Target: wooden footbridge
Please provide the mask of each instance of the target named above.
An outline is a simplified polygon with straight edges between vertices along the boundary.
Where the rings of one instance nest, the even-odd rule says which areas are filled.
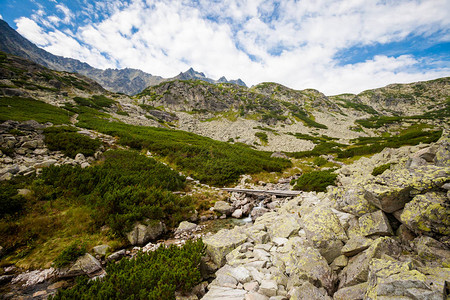
[[[302,193],[302,191],[282,190],[260,190],[252,189],[232,188],[222,188],[221,190],[227,191],[230,192],[235,192],[248,194],[261,195],[274,195],[280,197],[294,197]]]

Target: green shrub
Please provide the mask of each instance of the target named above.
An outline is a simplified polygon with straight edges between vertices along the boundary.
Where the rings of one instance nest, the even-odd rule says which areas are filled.
[[[45,138],[45,142],[50,150],[55,151],[60,150],[66,155],[73,158],[80,152],[86,156],[92,156],[102,143],[99,140],[90,138],[84,135],[76,133],[76,129],[71,127],[63,126],[65,127],[49,127],[44,130]]]
[[[266,144],[268,143],[268,137],[266,133],[264,132],[256,132],[255,135],[257,137],[260,139],[261,143]]]
[[[0,97],[0,121],[13,120],[20,121],[35,120],[40,123],[51,122],[54,124],[66,124],[70,123],[70,119],[71,113],[61,108],[48,104],[47,103],[29,98],[17,97]]]
[[[76,97],[72,98],[78,105],[92,108],[101,109],[107,107],[111,107],[115,102],[115,101],[108,98],[103,95],[95,95],[90,98]]]
[[[78,278],[74,287],[64,290],[59,290],[57,294],[48,298],[53,300],[66,299],[126,299],[175,300],[175,291],[188,292],[201,281],[200,264],[202,256],[204,252],[204,243],[199,239],[198,241],[188,241],[181,249],[173,245],[167,248],[162,246],[153,252],[144,253],[140,252],[132,259],[124,258],[118,263],[109,263],[106,269],[107,274],[103,279],[95,280],[90,280],[86,277]]]
[[[56,268],[59,268],[67,266],[73,262],[79,257],[85,254],[86,252],[86,248],[85,244],[80,244],[80,242],[79,241],[75,241],[71,244],[61,252],[55,260],[53,264]]]
[[[44,168],[39,180],[43,182],[39,190],[53,190],[52,197],[67,199],[76,203],[91,207],[94,211],[93,216],[100,226],[106,224],[111,227],[113,232],[120,235],[126,232],[134,222],[147,218],[164,221],[167,225],[172,226],[185,219],[193,208],[193,201],[191,197],[181,197],[171,192],[185,187],[185,178],[161,163],[132,151],[121,151],[107,151],[104,155],[105,159],[103,164],[83,169],[80,167],[64,166]]]
[[[0,219],[6,215],[12,215],[22,211],[24,207],[26,201],[22,196],[18,195],[17,186],[9,181],[0,182]]]
[[[324,165],[328,162],[325,158],[321,157],[315,157],[313,161],[314,164],[319,167]]]
[[[380,175],[381,174],[388,169],[389,169],[392,164],[393,163],[389,163],[385,164],[378,166],[374,168],[371,174],[374,176]]]
[[[326,187],[330,185],[334,185],[338,174],[333,174],[333,170],[326,170],[322,171],[313,171],[309,173],[304,174],[299,178],[296,181],[292,182],[294,184],[293,189],[296,190],[323,192],[326,192]]]

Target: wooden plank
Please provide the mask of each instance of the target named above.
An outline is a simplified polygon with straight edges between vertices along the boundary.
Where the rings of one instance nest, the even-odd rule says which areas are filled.
[[[249,189],[229,188],[222,188],[222,190],[232,192],[236,192],[250,194],[265,194],[278,196],[283,197],[287,197],[296,196],[302,193],[302,191],[282,190],[261,190]]]

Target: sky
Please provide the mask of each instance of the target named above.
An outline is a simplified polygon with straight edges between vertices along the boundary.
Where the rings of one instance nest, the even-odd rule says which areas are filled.
[[[40,47],[54,54],[81,60],[97,68],[137,68],[154,75],[173,77],[191,67],[213,79],[224,76],[228,79],[241,78],[249,86],[264,82],[276,82],[295,89],[314,88],[328,95],[354,93],[395,83],[406,83],[450,76],[450,0],[282,0],[180,0],[176,1],[156,0],[0,0],[0,17],[25,37]]]

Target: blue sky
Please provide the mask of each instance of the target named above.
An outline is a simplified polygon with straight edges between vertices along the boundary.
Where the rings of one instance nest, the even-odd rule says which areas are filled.
[[[176,1],[154,0],[96,0],[0,0],[0,16],[21,34],[39,46],[54,54],[78,59],[99,68],[137,68],[155,75],[171,77],[191,67],[215,79],[223,75],[230,79],[242,78],[249,86],[266,81],[274,81],[296,89],[315,88],[328,95],[349,92],[355,93],[393,83],[403,83],[450,76],[450,0],[386,0],[382,1],[360,0],[283,0],[182,0]]]

